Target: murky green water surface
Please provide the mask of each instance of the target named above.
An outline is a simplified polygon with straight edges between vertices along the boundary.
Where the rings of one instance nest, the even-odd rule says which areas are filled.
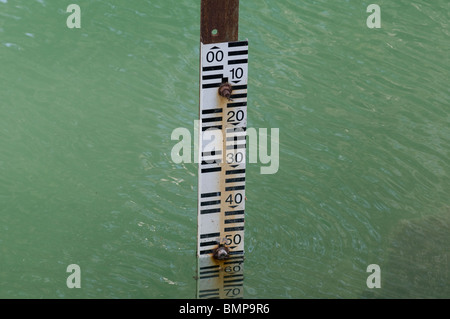
[[[381,8],[382,29],[369,29],[366,24],[368,1],[293,1],[242,1],[240,8],[240,39],[249,38],[250,62],[248,119],[250,128],[280,128],[280,167],[275,175],[260,175],[260,164],[249,164],[247,173],[245,298],[450,298],[450,190],[450,30],[449,21],[450,3],[446,0],[420,1],[377,1]],[[193,121],[198,119],[198,73],[200,1],[182,0],[106,1],[0,0],[0,298],[195,298],[197,175],[197,164],[173,164],[171,132],[179,126],[193,130]],[[67,289],[67,265],[77,264],[81,266],[82,289]],[[73,2],[81,6],[81,29],[68,29],[66,7]],[[382,288],[370,290],[366,285],[367,265],[380,265]]]

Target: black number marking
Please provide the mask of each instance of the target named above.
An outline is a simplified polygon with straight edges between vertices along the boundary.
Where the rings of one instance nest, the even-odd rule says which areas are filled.
[[[235,296],[239,295],[240,291],[240,289],[238,288],[227,288],[223,290],[227,291],[226,292],[226,296]]]
[[[245,115],[243,110],[240,110],[236,112],[234,111],[230,111],[226,114],[230,117],[227,120],[227,122],[232,122],[234,121],[234,117],[237,121],[242,121],[244,119],[244,115]]]
[[[242,239],[241,235],[239,234],[235,234],[234,236],[229,234],[230,235],[226,235],[226,238],[225,245],[229,245],[233,244],[238,245],[241,243]]]
[[[241,163],[243,161],[244,157],[243,153],[239,152],[235,153],[237,154],[231,153],[227,153],[227,162],[228,164],[237,163]]]
[[[234,201],[236,204],[240,204],[241,203],[243,198],[242,194],[239,193],[235,194],[234,199],[233,200],[233,195],[231,194],[227,197],[226,202],[227,202],[231,205],[232,205]]]
[[[240,79],[242,78],[244,73],[243,69],[239,67],[240,68],[234,69],[234,68],[229,71],[232,73],[232,79]]]
[[[220,62],[223,60],[224,56],[224,55],[223,51],[219,50],[220,51],[212,52],[214,51],[209,51],[206,56],[206,59],[208,63],[210,63],[214,61]]]

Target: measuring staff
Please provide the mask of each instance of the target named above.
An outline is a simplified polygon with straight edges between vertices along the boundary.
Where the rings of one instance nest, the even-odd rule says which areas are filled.
[[[200,99],[199,167],[198,210],[198,245],[197,249],[198,269],[198,277],[197,298],[243,298],[243,292],[245,190],[246,156],[247,100],[248,56],[248,41],[237,41],[208,44],[201,44]]]

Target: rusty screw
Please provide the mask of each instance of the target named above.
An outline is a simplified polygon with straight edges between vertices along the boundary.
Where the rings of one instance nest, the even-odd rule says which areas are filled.
[[[213,257],[217,260],[224,260],[229,258],[230,256],[230,252],[229,248],[222,244],[218,244],[220,245],[214,250]]]
[[[222,83],[219,88],[219,92],[218,90],[219,95],[228,99],[229,100],[231,100],[232,87],[230,83]]]

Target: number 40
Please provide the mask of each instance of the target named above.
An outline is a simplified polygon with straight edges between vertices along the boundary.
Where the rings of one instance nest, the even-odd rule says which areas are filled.
[[[226,202],[227,202],[231,205],[235,202],[236,204],[240,204],[241,203],[243,198],[242,195],[243,194],[238,193],[234,195],[234,202],[233,200],[233,195],[231,194],[227,197]]]

